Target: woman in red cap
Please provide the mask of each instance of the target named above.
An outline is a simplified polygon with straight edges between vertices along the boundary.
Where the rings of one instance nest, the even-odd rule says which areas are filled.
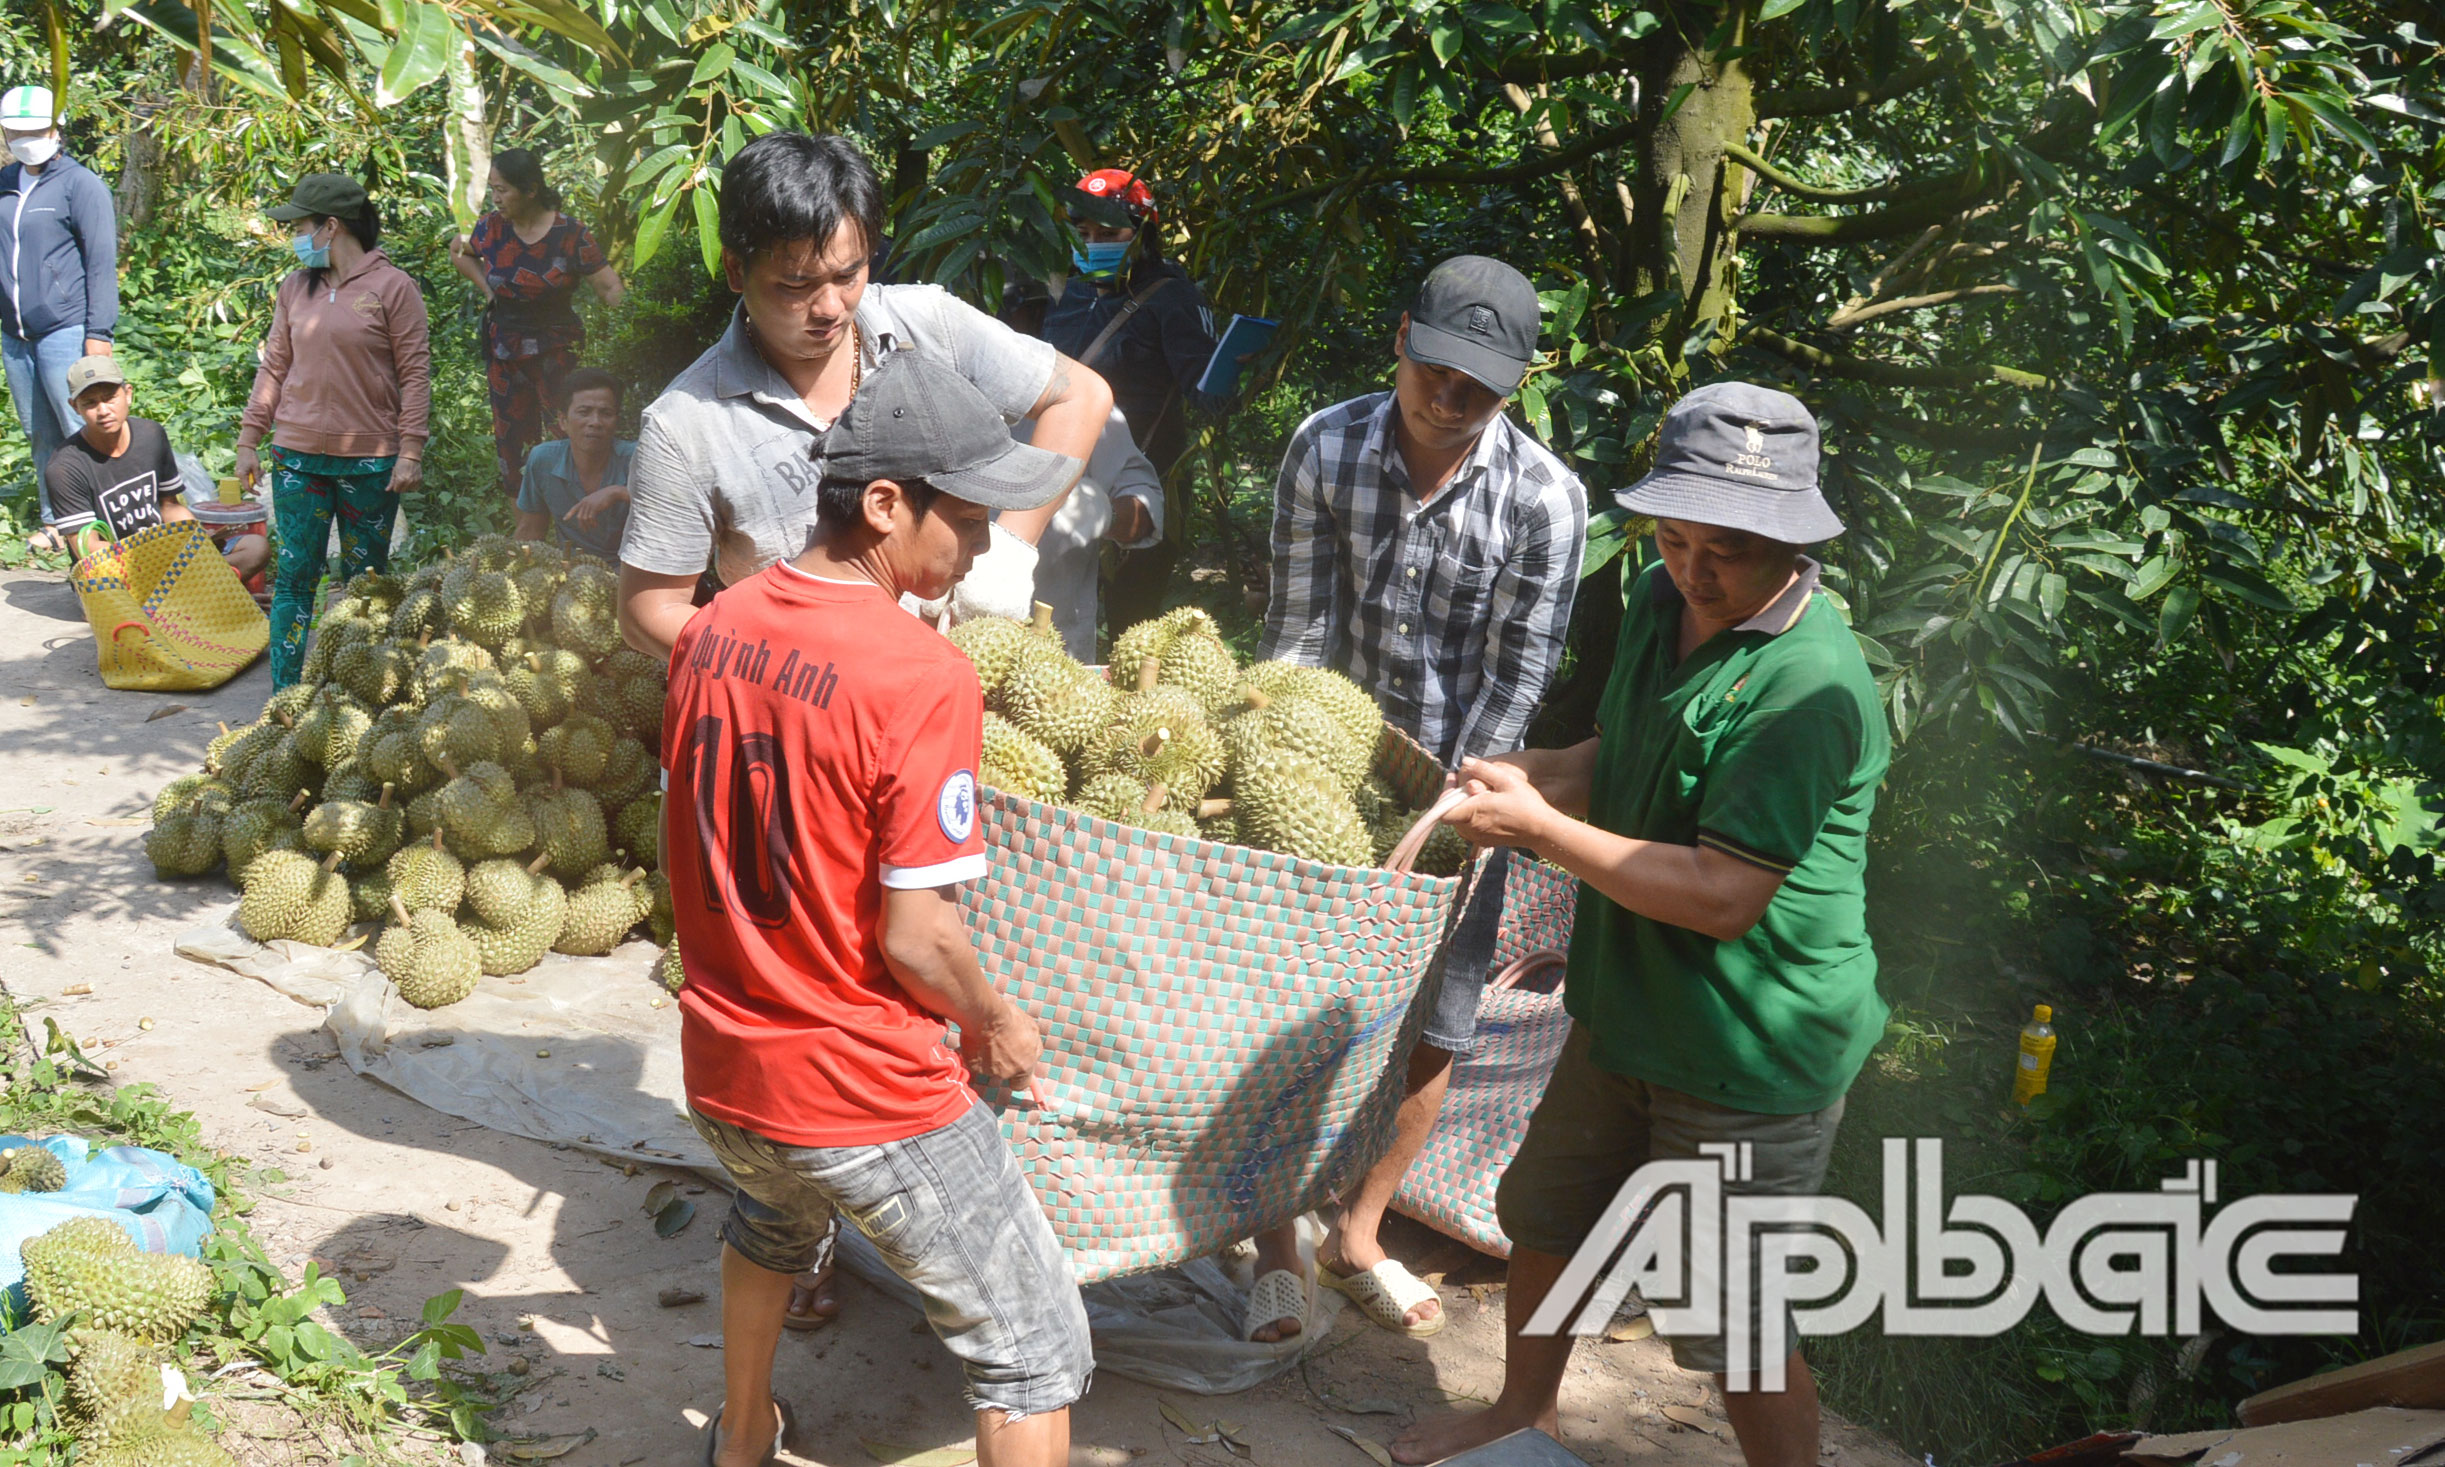
[[[1106,379],[1140,449],[1159,473],[1167,475],[1187,446],[1186,398],[1205,369],[1216,345],[1212,318],[1200,291],[1181,266],[1162,257],[1155,199],[1145,183],[1127,170],[1110,168],[1088,173],[1071,195],[1071,222],[1081,241],[1072,254],[1077,274],[1047,309],[1040,334],[1056,349],[1096,370]],[[1116,630],[1161,613],[1178,550],[1177,529],[1185,517],[1175,513],[1163,517],[1169,529],[1163,542],[1127,553],[1105,599],[1109,626]]]

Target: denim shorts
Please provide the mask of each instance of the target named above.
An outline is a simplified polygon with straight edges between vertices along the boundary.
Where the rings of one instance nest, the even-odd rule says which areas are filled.
[[[1723,1184],[1726,1194],[1807,1195],[1820,1191],[1845,1103],[1840,1097],[1823,1110],[1783,1116],[1748,1112],[1596,1067],[1586,1026],[1574,1025],[1516,1154],[1497,1185],[1497,1219],[1515,1247],[1567,1258],[1578,1250],[1628,1177],[1648,1161],[1696,1159],[1705,1143],[1750,1143],[1753,1162],[1750,1178]],[[1666,1338],[1676,1363],[1686,1370],[1725,1372],[1726,1346],[1722,1336],[1672,1336]],[[1787,1310],[1784,1339],[1799,1342],[1796,1320]]]
[[[737,1188],[722,1239],[749,1262],[773,1272],[798,1273],[813,1264],[836,1214],[863,1233],[890,1267],[922,1295],[928,1323],[963,1366],[968,1404],[1015,1418],[1065,1409],[1085,1394],[1094,1364],[1086,1313],[1066,1257],[989,1110],[979,1102],[950,1124],[910,1139],[873,1145],[821,1148],[790,1146],[692,1110],[691,1119]]]
[[[1431,982],[1434,1002],[1421,1035],[1421,1042],[1460,1057],[1473,1053],[1480,1000],[1489,981],[1499,935],[1511,851],[1497,847],[1488,853],[1468,904],[1444,948]]]

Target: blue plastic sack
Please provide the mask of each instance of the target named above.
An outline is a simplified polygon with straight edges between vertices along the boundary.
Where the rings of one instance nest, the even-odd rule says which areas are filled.
[[[38,1144],[56,1154],[65,1166],[68,1182],[60,1192],[0,1195],[0,1286],[14,1290],[24,1275],[19,1245],[74,1217],[104,1216],[120,1224],[144,1251],[199,1256],[203,1239],[210,1233],[215,1191],[201,1172],[153,1149],[120,1145],[92,1154],[84,1138],[56,1135],[38,1143],[21,1136],[0,1136],[0,1150]]]

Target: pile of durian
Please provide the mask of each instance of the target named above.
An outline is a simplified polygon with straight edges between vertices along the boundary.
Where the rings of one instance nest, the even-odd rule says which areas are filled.
[[[224,869],[242,890],[237,922],[251,938],[337,946],[356,922],[385,922],[375,959],[409,1004],[432,1009],[466,998],[482,974],[520,974],[549,952],[606,954],[643,922],[665,946],[672,941],[667,885],[652,871],[661,815],[656,758],[666,681],[662,664],[621,645],[610,566],[548,545],[488,536],[403,578],[362,574],[325,610],[296,684],[272,697],[259,720],[213,740],[202,771],[176,780],[157,795],[145,848],[162,878],[186,878]]]
[[[64,1222],[20,1244],[26,1290],[36,1319],[46,1323],[75,1318],[67,1337],[69,1356],[65,1417],[77,1434],[80,1467],[235,1467],[233,1458],[192,1422],[186,1378],[163,1348],[182,1339],[216,1299],[219,1290],[207,1266],[191,1258],[142,1252],[119,1224],[106,1217],[84,1216]]]
[[[1108,674],[1068,657],[1048,624],[989,618],[961,623],[948,634],[976,667],[986,700],[980,781],[988,787],[1159,832],[1242,845],[1344,866],[1380,865],[1419,815],[1373,767],[1385,723],[1366,691],[1333,671],[1266,660],[1241,666],[1206,611],[1186,606],[1126,630],[1114,642]],[[1422,873],[1454,875],[1468,857],[1466,844],[1449,827],[1438,829],[1415,864]]]

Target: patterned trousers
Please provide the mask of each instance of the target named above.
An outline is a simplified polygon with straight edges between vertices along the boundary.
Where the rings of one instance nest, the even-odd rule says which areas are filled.
[[[335,515],[338,523],[343,581],[367,570],[385,570],[400,498],[387,488],[396,456],[353,458],[306,454],[267,446],[277,557],[270,611],[271,637],[269,652],[275,691],[297,682],[308,635],[316,610],[314,599],[326,565],[328,539]]]
[[[545,346],[538,355],[508,360],[487,353],[487,382],[495,432],[496,452],[504,492],[514,501],[519,493],[527,452],[533,445],[558,434],[547,428],[546,414],[562,380],[578,365],[575,345]]]

